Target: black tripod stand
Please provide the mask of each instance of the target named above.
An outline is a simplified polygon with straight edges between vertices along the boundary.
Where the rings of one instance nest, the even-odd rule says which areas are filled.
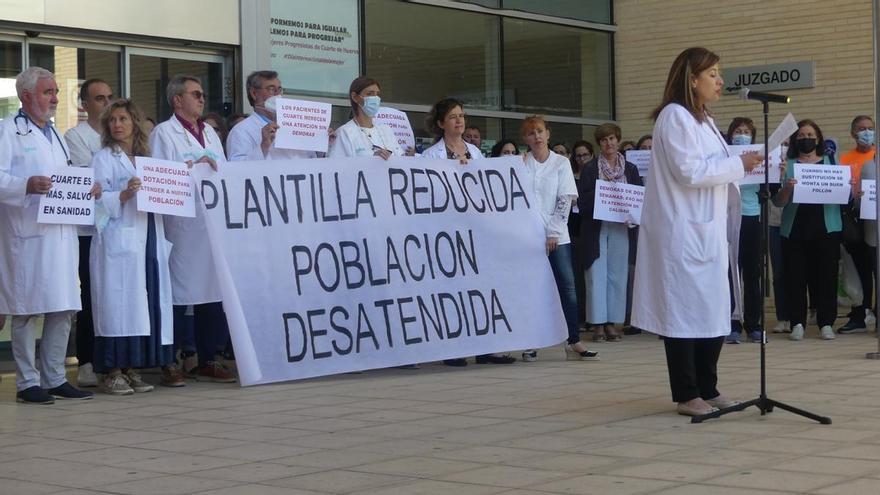
[[[762,336],[760,344],[760,394],[757,398],[741,402],[735,405],[709,413],[692,417],[691,423],[700,423],[708,419],[716,418],[729,413],[743,410],[754,405],[760,410],[762,416],[773,411],[776,407],[818,422],[822,424],[832,424],[831,418],[812,413],[769,398],[766,391],[766,318],[764,308],[764,301],[768,293],[769,267],[769,176],[768,122],[769,106],[769,101],[762,101],[763,109],[765,166],[764,175],[764,182],[760,188],[759,199],[761,204],[762,228],[761,245],[762,249],[761,296],[761,314],[760,321],[762,329]]]

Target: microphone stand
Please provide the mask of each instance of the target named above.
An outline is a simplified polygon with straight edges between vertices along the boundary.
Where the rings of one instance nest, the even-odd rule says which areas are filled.
[[[761,298],[761,311],[760,322],[762,329],[762,336],[760,344],[760,395],[756,398],[741,402],[734,405],[701,415],[691,417],[691,423],[700,423],[708,419],[716,418],[732,412],[740,411],[752,406],[758,407],[762,416],[773,411],[776,407],[818,422],[824,425],[832,424],[831,418],[812,413],[775,400],[768,397],[766,387],[766,349],[767,337],[765,307],[765,299],[768,293],[769,267],[769,169],[768,128],[769,102],[762,100],[763,108],[764,134],[764,182],[761,186],[759,194],[759,201],[761,205],[761,214],[762,234],[761,238],[762,256],[762,267],[760,284]]]

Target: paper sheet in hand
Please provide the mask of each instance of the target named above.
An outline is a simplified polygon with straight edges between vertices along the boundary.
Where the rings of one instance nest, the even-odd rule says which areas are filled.
[[[877,220],[877,213],[876,209],[877,205],[876,194],[876,181],[874,180],[863,179],[861,182],[861,188],[864,193],[861,199],[860,206],[860,218],[868,220]]]
[[[630,150],[625,153],[626,161],[630,162],[637,166],[640,176],[643,177],[647,176],[652,163],[652,150]]]
[[[794,177],[797,181],[794,190],[793,202],[808,204],[846,204],[849,200],[851,188],[850,182],[851,174],[850,167],[837,165],[820,165],[796,163],[794,167]]]
[[[780,166],[781,158],[781,148],[776,148],[771,151],[769,155],[770,166],[769,175],[769,183],[779,183],[781,172]],[[742,185],[749,184],[764,184],[764,168],[763,164],[750,171],[739,183]],[[748,152],[754,151],[763,156],[764,150],[763,144],[755,144],[751,145],[729,145],[731,156],[738,156]]]
[[[597,180],[594,204],[593,219],[621,223],[628,222],[634,224],[640,224],[640,220],[644,194],[644,186]]]
[[[790,137],[798,129],[797,122],[792,114],[788,113],[786,117],[768,138],[768,147],[772,150],[777,148],[782,145],[784,141]]]
[[[326,152],[328,148],[328,130],[331,118],[331,105],[327,103],[316,102],[283,98],[279,98],[276,103],[276,119],[279,126],[274,143],[276,148],[322,152]]]
[[[51,176],[52,184],[52,189],[40,198],[39,209],[37,223],[52,224],[94,225],[94,199],[90,192],[93,185],[94,170],[86,167],[61,167],[52,172]]]
[[[384,124],[392,130],[400,147],[405,151],[409,148],[415,148],[415,143],[414,134],[409,119],[405,113],[397,109],[386,107],[380,107],[379,111],[374,119],[374,123]]]
[[[195,189],[188,165],[184,163],[139,156],[135,157],[136,173],[142,182],[141,189],[136,193],[137,211],[150,212],[167,215],[189,217],[195,217]]]

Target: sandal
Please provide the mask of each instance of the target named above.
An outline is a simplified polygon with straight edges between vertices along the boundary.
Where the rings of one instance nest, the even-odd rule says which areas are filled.
[[[606,325],[605,327],[606,341],[611,342],[618,342],[622,340],[622,336],[617,332],[616,328],[612,325]]]
[[[593,326],[593,336],[592,338],[593,342],[602,342],[606,341],[606,336],[604,328],[601,326]]]

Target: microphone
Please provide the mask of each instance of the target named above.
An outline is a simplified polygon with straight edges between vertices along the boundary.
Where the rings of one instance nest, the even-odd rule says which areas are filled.
[[[784,104],[790,103],[790,97],[775,94],[753,91],[746,87],[744,87],[739,92],[740,98],[744,100],[755,100],[763,102],[783,103]]]

